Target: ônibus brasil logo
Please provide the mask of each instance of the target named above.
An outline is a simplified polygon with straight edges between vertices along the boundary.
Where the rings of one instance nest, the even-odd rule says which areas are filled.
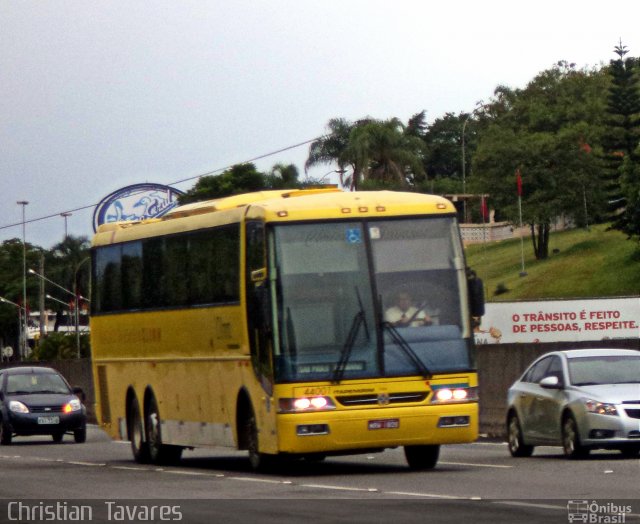
[[[128,186],[114,192],[105,197],[96,207],[93,217],[94,232],[101,224],[124,221],[135,221],[162,216],[178,205],[178,198],[183,192],[165,185],[150,183],[142,183]]]

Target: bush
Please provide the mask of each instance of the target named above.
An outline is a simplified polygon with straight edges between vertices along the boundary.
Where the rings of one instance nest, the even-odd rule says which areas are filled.
[[[53,332],[39,340],[30,357],[30,360],[41,361],[69,359],[73,359],[78,357],[75,333],[63,333]],[[88,357],[90,353],[90,339],[88,334],[80,334],[80,356],[84,358]]]

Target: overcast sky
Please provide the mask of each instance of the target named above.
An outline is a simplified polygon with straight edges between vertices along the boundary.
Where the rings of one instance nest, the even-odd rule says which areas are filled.
[[[430,122],[448,112],[472,111],[479,100],[488,100],[498,84],[523,88],[536,74],[563,59],[583,67],[608,63],[620,38],[634,56],[640,55],[640,1],[622,0],[611,3],[591,0],[485,1],[371,0],[184,0],[108,1],[0,0],[0,241],[22,237],[22,207],[15,202],[26,200],[26,241],[48,248],[64,238],[64,220],[59,213],[74,210],[67,222],[69,235],[91,235],[93,206],[111,192],[133,183],[150,182],[169,184],[191,178],[175,187],[187,191],[201,175],[321,136],[329,118],[397,117],[404,121],[424,109]],[[302,173],[309,146],[301,146],[255,162],[265,172],[278,162],[297,164]],[[331,170],[330,166],[312,173],[318,177]]]

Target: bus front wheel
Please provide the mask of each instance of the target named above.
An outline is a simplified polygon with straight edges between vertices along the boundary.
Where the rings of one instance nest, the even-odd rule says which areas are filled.
[[[405,446],[404,449],[406,459],[409,466],[412,470],[424,470],[433,469],[436,465],[439,457],[440,447],[439,445],[416,445],[412,446]]]
[[[146,439],[150,461],[155,464],[161,465],[174,464],[180,461],[183,449],[182,447],[178,446],[163,444],[161,432],[161,421],[156,399],[152,396],[148,406],[145,419]]]
[[[259,434],[255,415],[251,409],[245,421],[245,425],[246,439],[250,465],[254,471],[268,471],[273,468],[275,461],[275,456],[262,453],[259,450]]]

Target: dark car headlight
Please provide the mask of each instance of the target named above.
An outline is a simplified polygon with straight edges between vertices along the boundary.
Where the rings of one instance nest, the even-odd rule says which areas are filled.
[[[77,399],[73,399],[67,403],[63,406],[63,413],[67,414],[81,410],[82,406],[81,402]]]
[[[595,400],[589,399],[585,399],[584,402],[586,408],[588,412],[605,415],[612,415],[616,416],[618,413],[615,405],[613,404],[601,402]]]
[[[9,409],[11,412],[24,414],[29,413],[29,410],[27,406],[21,402],[13,400],[9,402]]]

